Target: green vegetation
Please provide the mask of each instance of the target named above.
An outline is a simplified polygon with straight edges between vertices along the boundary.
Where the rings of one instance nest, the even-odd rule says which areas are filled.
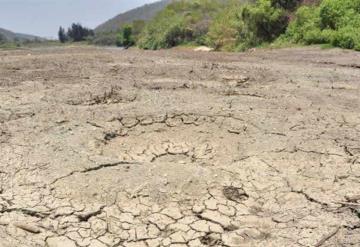
[[[119,27],[115,33],[115,31],[95,33],[95,36],[90,40],[89,40],[91,44],[103,46],[120,46],[129,47],[137,43],[139,36],[146,24],[145,21],[141,20],[136,20],[131,23],[122,25],[120,28]]]
[[[119,16],[118,20],[132,20],[126,23],[122,22],[116,31],[95,34],[89,29],[83,27],[79,24],[73,24],[66,33],[62,27],[59,31],[59,38],[60,42],[73,41],[89,41],[93,44],[100,45],[115,45],[125,47],[136,45],[143,49],[155,49],[169,48],[180,45],[189,47],[203,45],[212,47],[216,50],[233,51],[242,51],[254,47],[285,47],[293,45],[302,45],[319,44],[323,47],[337,47],[360,50],[360,0],[177,0],[167,4],[167,0],[159,3],[163,9],[148,21],[125,18],[125,14]],[[136,9],[137,13],[141,13],[143,8]]]
[[[64,43],[68,41],[77,42],[85,41],[92,38],[94,35],[94,31],[88,28],[82,26],[82,25],[78,23],[74,23],[70,26],[72,27],[69,27],[67,32],[65,32],[65,29],[61,27],[59,28],[58,35],[59,41],[62,43]]]
[[[169,48],[177,45],[189,43],[200,45],[208,45],[220,50],[244,50],[248,48],[260,45],[266,42],[272,42],[281,34],[285,32],[288,24],[288,12],[296,8],[299,4],[299,0],[246,0],[200,0],[194,1],[186,0],[182,0],[171,3],[151,21],[146,26],[139,39],[138,46],[145,49],[152,49]]]
[[[49,47],[58,46],[62,44],[58,41],[44,40],[35,39],[33,40],[24,40],[8,41],[1,43],[0,41],[0,49],[26,49],[30,48]]]
[[[145,49],[152,49],[169,48],[178,45],[191,42],[201,45],[206,43],[206,36],[208,32],[211,21],[225,6],[225,2],[217,0],[197,0],[195,1],[183,0],[173,2],[169,5],[147,24],[141,34],[138,42],[138,46]]]
[[[286,32],[280,39],[294,43],[315,44],[328,44],[337,47],[360,50],[360,0],[323,0],[319,6],[303,6],[298,9],[295,15],[295,20],[289,24],[289,26]]]
[[[279,7],[275,7],[278,2],[267,0],[260,0],[255,3],[242,4],[236,3],[232,3],[225,11],[221,12],[213,22],[208,33],[209,40],[209,44],[213,46],[217,49],[226,50],[243,50],[270,42],[274,41],[277,37],[285,31],[288,23],[288,19],[285,8]]]
[[[64,28],[60,26],[58,33],[58,37],[60,42],[62,43],[66,43],[64,42],[68,41],[68,37],[66,33]]]
[[[135,39],[134,41],[132,26],[128,25],[125,25],[118,34],[117,37],[116,42],[117,46],[120,46],[128,48],[129,47],[135,44]]]
[[[194,1],[188,0],[180,0],[170,4],[146,25],[137,43],[140,48],[147,49],[153,49],[168,48],[179,45],[191,44],[198,45],[209,45],[217,50],[240,51],[253,47],[263,47],[272,43],[274,47],[295,44],[305,45],[314,44],[326,44],[337,47],[360,50],[360,0],[315,0],[311,1],[293,0],[250,0],[246,1],[236,0],[198,0]]]

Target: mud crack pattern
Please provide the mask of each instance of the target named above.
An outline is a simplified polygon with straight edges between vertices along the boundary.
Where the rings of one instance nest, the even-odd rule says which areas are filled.
[[[150,52],[132,50],[126,51],[82,47],[41,49],[22,51],[0,51],[0,247],[75,247],[242,246],[360,246],[360,71],[356,65],[360,63],[360,53],[347,51],[310,48],[257,51],[251,54],[197,53],[178,50]]]

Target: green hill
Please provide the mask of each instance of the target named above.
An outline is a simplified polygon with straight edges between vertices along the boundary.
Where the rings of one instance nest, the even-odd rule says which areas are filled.
[[[118,15],[102,24],[95,28],[95,32],[98,33],[114,32],[118,30],[119,28],[125,24],[130,23],[137,20],[142,20],[146,21],[152,19],[155,15],[166,7],[173,0],[163,0],[149,4],[147,4],[137,8],[131,10]]]
[[[214,21],[218,16],[229,8],[233,9],[245,4],[253,2],[255,0],[178,0],[174,1],[161,11],[152,19],[147,24],[140,35],[137,45],[142,48],[147,49],[152,49],[169,48],[174,46],[183,44],[200,45],[209,45],[208,34]],[[225,26],[221,28],[227,28]],[[227,18],[226,14],[224,17]]]
[[[337,47],[360,50],[360,0],[178,0],[171,3],[147,23],[138,37],[136,44],[142,49],[157,49],[168,48],[180,45],[207,45],[217,50],[234,51],[243,51],[253,47],[260,47],[269,46],[276,47],[297,44],[305,45],[314,44],[332,45]]]

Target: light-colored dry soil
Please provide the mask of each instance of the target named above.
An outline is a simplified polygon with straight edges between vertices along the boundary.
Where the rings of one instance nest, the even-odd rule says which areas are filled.
[[[0,247],[22,247],[45,246],[52,247],[215,246],[360,246],[360,53],[350,51],[304,48],[273,50],[234,54],[218,53],[199,53],[175,50],[157,52],[80,47],[25,50],[0,52]]]

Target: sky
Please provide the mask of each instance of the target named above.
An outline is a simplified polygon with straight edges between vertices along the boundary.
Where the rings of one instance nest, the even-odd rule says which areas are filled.
[[[48,38],[56,38],[59,26],[67,27],[74,22],[79,23],[90,28],[94,28],[105,21],[121,13],[136,7],[155,1],[156,0],[0,0],[0,28],[4,28],[16,32],[36,35]]]

